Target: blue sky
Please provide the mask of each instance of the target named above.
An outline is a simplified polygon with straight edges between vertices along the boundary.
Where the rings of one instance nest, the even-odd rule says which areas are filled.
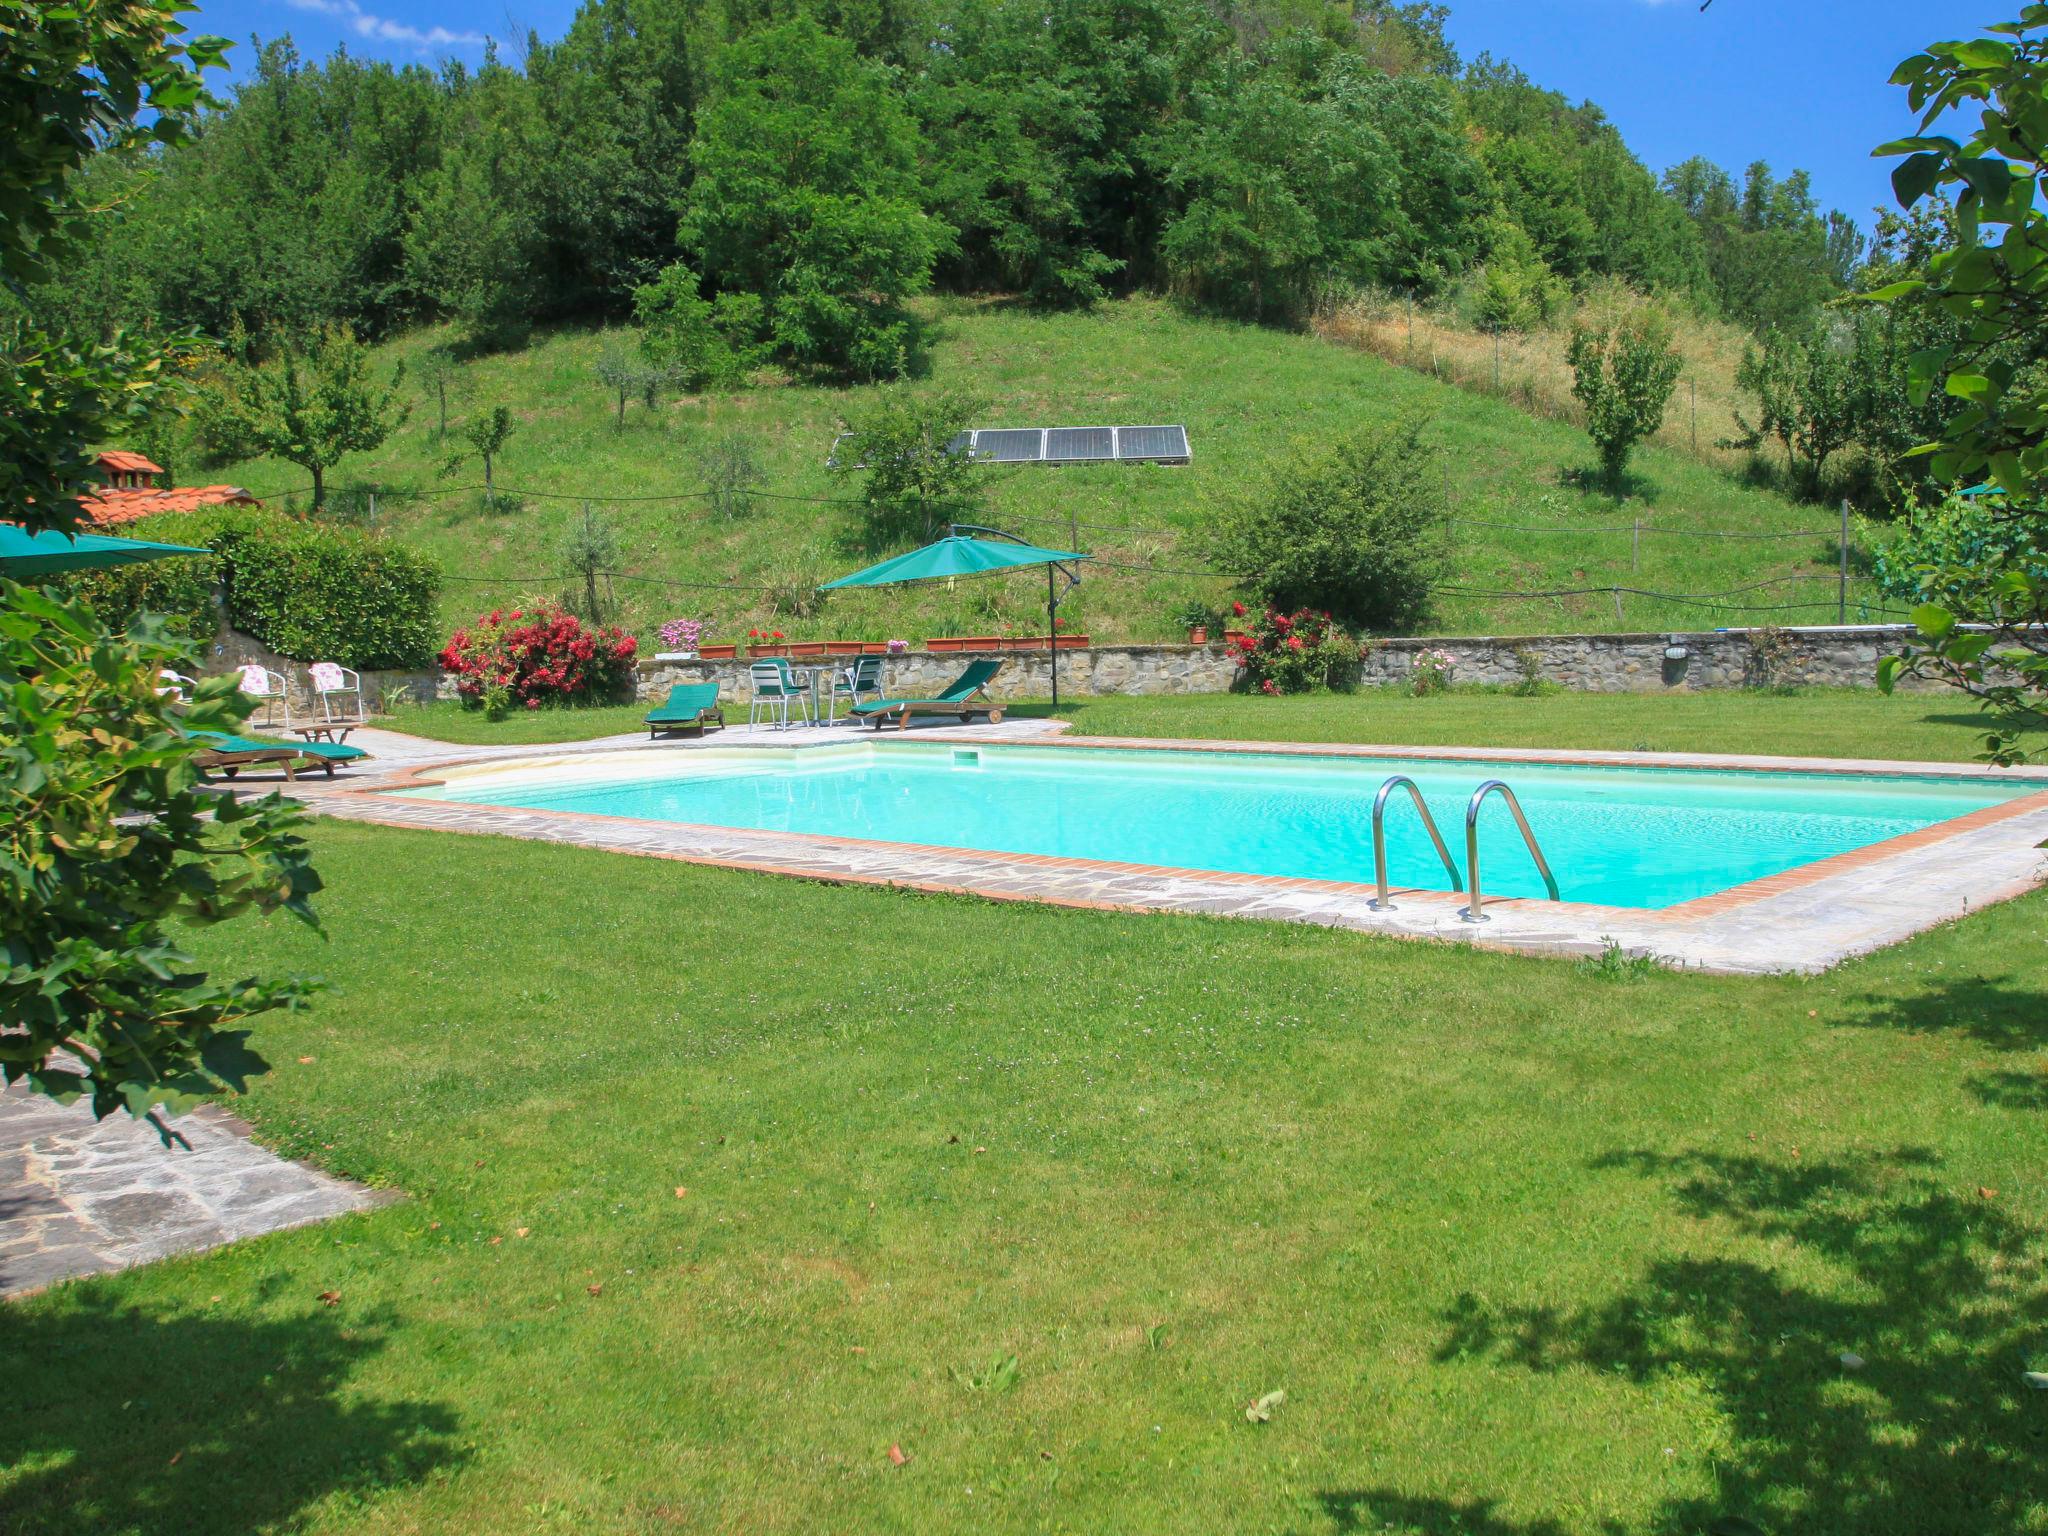
[[[1938,37],[1961,36],[2017,13],[2018,0],[1720,0],[1702,14],[1696,0],[1451,0],[1451,37],[1467,57],[1486,50],[1517,63],[1538,83],[1604,107],[1638,155],[1656,171],[1698,152],[1735,170],[1763,158],[1781,172],[1800,165],[1812,172],[1822,205],[1843,208],[1867,227],[1873,204],[1890,205],[1887,164],[1869,159],[1870,147],[1909,129],[1902,92],[1884,83],[1898,60]],[[239,40],[290,31],[304,52],[323,55],[345,40],[353,52],[403,61],[479,57],[487,35],[515,44],[530,30],[558,36],[575,10],[575,0],[436,0],[426,5],[384,0],[209,0],[198,26]]]

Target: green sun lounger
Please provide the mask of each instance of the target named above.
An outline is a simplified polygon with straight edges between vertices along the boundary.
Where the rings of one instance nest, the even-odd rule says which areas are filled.
[[[722,729],[725,723],[718,702],[718,685],[714,683],[672,685],[667,699],[644,717],[652,739],[660,732],[694,728],[707,731],[714,722]]]
[[[281,768],[289,782],[301,768],[322,767],[331,778],[336,765],[368,758],[365,749],[330,742],[278,743],[207,731],[186,732],[189,738],[203,744],[206,749],[197,756],[201,771],[218,770],[232,780],[243,767],[272,766]]]
[[[878,699],[856,704],[850,713],[855,719],[870,719],[878,731],[886,719],[894,717],[900,730],[905,729],[912,714],[949,715],[964,720],[975,714],[985,714],[991,724],[1000,722],[1003,717],[1002,707],[987,696],[986,686],[1001,669],[1003,661],[984,661],[971,662],[954,683],[934,697]]]

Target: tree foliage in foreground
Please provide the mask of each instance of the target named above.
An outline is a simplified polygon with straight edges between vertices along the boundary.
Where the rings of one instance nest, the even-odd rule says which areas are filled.
[[[1921,272],[1869,295],[1877,303],[1931,303],[1956,324],[1955,339],[1917,351],[1908,362],[1911,389],[1922,400],[1938,388],[1963,406],[1926,450],[1936,479],[1961,485],[1983,476],[1995,492],[1989,515],[2037,529],[2048,517],[2048,377],[2040,367],[2048,341],[2048,215],[2040,203],[2048,157],[2048,4],[2028,4],[2016,20],[1989,29],[1991,36],[1938,43],[1903,62],[1893,76],[1921,117],[1921,133],[1885,145],[1878,152],[1903,155],[1892,182],[1902,208],[1936,197],[1949,204],[1957,241],[1930,256]],[[1929,586],[1952,593],[1915,611],[1920,643],[1882,663],[1878,681],[1887,689],[1908,673],[1934,676],[1980,699],[1996,721],[1986,749],[1996,762],[2020,761],[2017,729],[2048,723],[2048,583],[2026,562],[2010,562],[1931,571]],[[1952,110],[1977,124],[1967,141],[1928,131]],[[1981,615],[1988,627],[1965,631],[1958,620]]]
[[[268,1070],[236,1024],[303,998],[316,984],[301,977],[221,981],[197,972],[168,931],[170,922],[213,923],[253,911],[283,910],[317,928],[309,898],[320,888],[298,832],[303,812],[276,794],[249,801],[203,788],[188,730],[236,731],[250,707],[229,677],[203,680],[184,709],[161,691],[161,669],[196,670],[195,652],[146,616],[120,636],[107,631],[87,604],[0,581],[0,934],[5,934],[0,971],[0,1073],[62,1100],[89,1093],[95,1113],[150,1114],[157,1105],[181,1107]]]
[[[140,1114],[243,1084],[266,1067],[233,1024],[301,998],[312,984],[297,978],[222,983],[194,969],[166,932],[171,920],[211,922],[280,907],[311,923],[310,895],[319,887],[295,831],[298,811],[276,796],[249,802],[203,790],[187,728],[233,730],[247,714],[231,679],[204,682],[181,717],[160,688],[161,669],[196,670],[195,655],[146,618],[112,634],[88,605],[0,580],[0,1022],[0,1075],[62,1099],[89,1091],[95,1112]],[[131,0],[127,3],[0,8],[0,277],[9,291],[76,250],[86,223],[100,214],[79,183],[91,145],[176,144],[189,133],[202,93],[199,71],[221,58],[218,39],[182,44],[177,0]],[[160,353],[68,341],[12,319],[0,341],[15,368],[0,367],[7,471],[0,475],[0,518],[35,528],[70,526],[94,448],[161,387]]]

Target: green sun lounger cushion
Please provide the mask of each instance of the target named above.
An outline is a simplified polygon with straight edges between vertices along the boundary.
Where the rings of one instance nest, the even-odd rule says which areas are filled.
[[[851,713],[864,716],[926,704],[954,704],[962,702],[981,689],[997,674],[1003,664],[999,661],[977,661],[969,664],[956,681],[941,692],[928,698],[894,698],[865,701],[854,706]]]
[[[194,731],[185,733],[193,740],[202,742],[217,751],[239,753],[289,750],[306,757],[332,762],[346,762],[369,757],[364,749],[339,743],[311,741],[301,742],[264,741],[208,731]]]
[[[718,704],[718,685],[714,683],[673,685],[665,701],[643,717],[651,732],[700,725],[708,726],[714,720],[722,726],[723,716]]]

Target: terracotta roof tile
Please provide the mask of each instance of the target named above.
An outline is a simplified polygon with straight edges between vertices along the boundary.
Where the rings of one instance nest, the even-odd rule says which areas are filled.
[[[260,506],[260,502],[243,488],[226,485],[204,487],[103,489],[80,498],[81,509],[95,525],[103,527],[117,526],[164,513],[192,511],[203,507],[219,505]]]
[[[97,455],[97,461],[103,468],[118,472],[137,472],[155,475],[164,472],[161,467],[140,454],[124,450],[108,450]]]

